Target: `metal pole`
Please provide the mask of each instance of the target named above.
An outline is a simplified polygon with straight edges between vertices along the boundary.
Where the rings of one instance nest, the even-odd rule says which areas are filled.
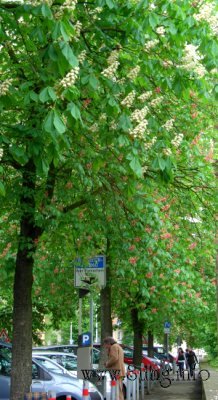
[[[73,344],[72,333],[72,321],[70,324],[70,345]]]
[[[79,298],[79,314],[78,329],[78,334],[81,335],[82,333],[82,298]]]
[[[94,318],[93,313],[94,315],[93,310],[94,309],[93,298],[92,294],[90,291],[90,325],[91,341],[91,367],[92,369],[93,359],[93,320]]]

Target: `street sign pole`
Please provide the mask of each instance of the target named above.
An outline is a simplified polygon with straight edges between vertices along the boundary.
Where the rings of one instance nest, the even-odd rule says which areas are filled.
[[[93,310],[94,309],[93,296],[91,292],[90,291],[90,324],[91,340],[91,366],[92,368],[93,360],[93,333],[94,335],[93,324],[94,315]]]

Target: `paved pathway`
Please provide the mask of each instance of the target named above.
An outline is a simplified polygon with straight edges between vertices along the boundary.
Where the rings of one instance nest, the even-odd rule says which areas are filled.
[[[171,384],[168,388],[164,388],[160,386],[158,381],[153,387],[150,394],[146,394],[145,390],[145,399],[148,400],[201,400],[202,396],[201,381],[199,380],[186,380],[178,381],[174,376]]]

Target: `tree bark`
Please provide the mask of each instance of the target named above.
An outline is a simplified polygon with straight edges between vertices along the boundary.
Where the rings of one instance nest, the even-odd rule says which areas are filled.
[[[11,391],[10,400],[23,400],[25,392],[29,392],[32,381],[32,301],[31,296],[33,277],[33,273],[34,255],[36,247],[35,241],[39,236],[40,232],[35,223],[35,182],[36,178],[35,167],[33,163],[29,162],[24,168],[22,176],[22,194],[20,198],[21,215],[20,224],[20,231],[18,245],[18,249],[15,267],[14,290],[13,319],[12,363],[11,386]]]
[[[154,352],[153,348],[154,344],[154,337],[152,332],[150,331],[148,331],[148,355],[149,357],[153,357],[154,356]]]
[[[133,326],[134,337],[133,341],[134,349],[133,362],[135,366],[139,367],[141,366],[142,358],[142,352],[143,332],[143,323],[139,320],[138,316],[138,312],[137,308],[133,308],[131,311],[132,326]]]

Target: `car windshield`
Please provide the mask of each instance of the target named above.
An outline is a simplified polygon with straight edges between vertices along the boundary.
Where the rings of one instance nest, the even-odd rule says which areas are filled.
[[[60,366],[51,360],[47,359],[44,359],[36,356],[36,357],[33,358],[37,359],[38,363],[42,365],[48,369],[48,370],[56,373],[61,373],[61,375],[64,371]]]

